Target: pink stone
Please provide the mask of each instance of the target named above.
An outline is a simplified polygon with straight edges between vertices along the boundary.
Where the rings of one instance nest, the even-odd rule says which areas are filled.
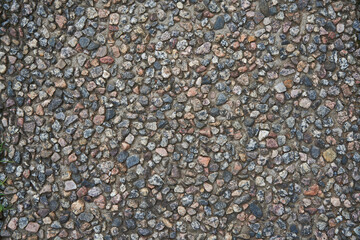
[[[196,95],[197,93],[197,88],[193,87],[189,89],[187,93],[188,98],[189,97],[192,97]]]
[[[199,131],[201,135],[204,135],[210,138],[212,136],[210,127],[206,127],[204,128]]]
[[[202,166],[207,167],[210,161],[210,157],[199,156],[198,159],[199,162]]]
[[[308,189],[310,190],[304,191],[304,195],[307,196],[314,196],[318,194],[319,190],[319,186],[316,184],[314,185],[313,185]]]
[[[111,64],[115,61],[114,60],[113,58],[109,56],[105,56],[105,57],[100,58],[100,62],[106,64]]]
[[[95,199],[94,202],[100,209],[104,209],[106,204],[106,200],[104,196],[102,195],[101,195]]]
[[[306,109],[310,107],[312,103],[312,101],[310,99],[306,98],[302,98],[299,103],[299,106]]]
[[[266,146],[269,148],[278,148],[278,145],[275,139],[271,138],[267,139],[266,140]]]
[[[59,27],[62,28],[63,28],[67,21],[67,20],[64,16],[60,15],[56,15],[55,20]]]
[[[158,148],[155,150],[157,154],[158,153],[160,156],[164,157],[168,156],[167,150],[164,148]]]
[[[14,217],[15,218],[12,218],[8,224],[8,226],[11,230],[15,230],[17,228],[18,218]]]
[[[27,225],[26,230],[33,233],[39,232],[38,231],[40,227],[41,226],[37,223],[35,222],[31,222]]]
[[[106,9],[101,9],[100,7],[99,12],[99,18],[106,18],[110,13],[110,11]]]
[[[93,120],[94,124],[96,125],[100,125],[104,122],[105,118],[105,116],[103,115],[96,115]]]

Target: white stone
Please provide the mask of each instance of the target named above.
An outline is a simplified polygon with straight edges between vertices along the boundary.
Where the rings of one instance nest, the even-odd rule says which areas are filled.
[[[286,87],[283,82],[278,83],[274,88],[275,88],[275,89],[278,93],[282,93],[286,91]]]
[[[265,182],[263,177],[259,176],[257,176],[255,180],[255,184],[258,186],[265,186]]]
[[[262,129],[259,133],[259,134],[258,138],[260,142],[261,141],[265,139],[269,134],[269,131],[263,130]]]

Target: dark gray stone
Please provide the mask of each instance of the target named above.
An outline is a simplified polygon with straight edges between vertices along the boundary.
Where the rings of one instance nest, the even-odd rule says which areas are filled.
[[[140,160],[138,156],[134,155],[129,157],[126,160],[127,169],[128,168],[130,168],[138,164],[139,164]]]
[[[50,111],[53,111],[60,107],[63,101],[61,100],[63,99],[58,98],[54,98],[54,100],[53,98],[48,106],[48,110]]]
[[[264,215],[263,214],[261,207],[256,204],[254,202],[250,204],[249,207],[251,213],[258,218],[260,218]]]
[[[214,30],[218,30],[223,29],[225,24],[224,17],[222,16],[218,16],[216,20],[213,28]]]

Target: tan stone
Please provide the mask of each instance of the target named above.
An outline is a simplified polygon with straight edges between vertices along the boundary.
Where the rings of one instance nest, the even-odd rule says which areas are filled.
[[[252,42],[256,40],[256,37],[254,36],[249,36],[248,38],[248,42]]]
[[[288,44],[286,48],[286,51],[289,52],[293,52],[295,50],[295,46],[292,44]]]
[[[303,61],[300,61],[297,65],[297,71],[302,72],[305,68],[307,64]]]
[[[337,156],[336,152],[335,152],[330,148],[328,149],[324,152],[323,151],[323,156],[326,161],[329,162],[333,162]]]
[[[39,104],[36,108],[36,115],[43,116],[44,115],[44,111],[42,106],[40,105]]]
[[[211,192],[213,190],[213,186],[212,185],[208,183],[204,183],[204,188],[207,192]]]
[[[173,224],[168,220],[164,218],[161,218],[162,221],[166,227],[171,228],[172,228]]]
[[[84,212],[85,206],[85,204],[83,200],[77,200],[76,202],[72,203],[71,208],[73,212],[75,215],[79,215],[80,213]]]
[[[178,209],[178,213],[182,216],[184,216],[186,214],[186,210],[183,206],[179,206]]]
[[[55,87],[58,88],[66,88],[67,86],[67,85],[64,79],[57,79],[59,80],[55,81]]]

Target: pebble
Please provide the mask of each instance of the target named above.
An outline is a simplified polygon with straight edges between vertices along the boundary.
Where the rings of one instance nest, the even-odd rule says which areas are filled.
[[[359,97],[359,43],[360,23],[358,19],[356,1],[279,1],[275,0],[207,1],[90,1],[81,3],[71,0],[41,2],[6,0],[1,6],[0,45],[0,143],[4,142],[2,170],[0,176],[2,183],[0,201],[6,208],[2,212],[0,237],[6,239],[277,239],[358,239],[360,235],[358,224],[360,195]]]
[[[219,30],[224,28],[225,23],[224,18],[223,16],[218,16],[216,19],[213,29],[215,30]]]
[[[228,100],[227,96],[223,93],[220,93],[217,99],[216,104],[217,105],[221,105],[225,104]]]
[[[286,91],[286,88],[283,82],[278,83],[276,86],[275,84],[275,89],[278,93],[282,93]]]
[[[64,190],[67,191],[75,190],[77,187],[75,182],[71,180],[70,181],[66,181],[65,183],[65,187]]]
[[[85,208],[85,204],[83,200],[78,200],[76,201],[71,204],[71,208],[72,212],[76,215],[78,215],[83,212],[84,212]]]
[[[323,152],[323,156],[326,161],[329,162],[333,162],[337,156],[336,152],[334,151],[331,148],[327,149],[327,150]]]
[[[25,229],[27,231],[33,233],[37,233],[39,231],[40,227],[40,225],[38,223],[34,222],[29,222]]]
[[[129,157],[126,160],[127,169],[128,168],[130,168],[138,164],[139,164],[140,160],[141,159],[137,158],[139,157],[134,155]]]
[[[263,217],[263,213],[261,207],[260,207],[255,203],[251,203],[249,206],[249,208],[252,214],[257,218],[261,218]]]

